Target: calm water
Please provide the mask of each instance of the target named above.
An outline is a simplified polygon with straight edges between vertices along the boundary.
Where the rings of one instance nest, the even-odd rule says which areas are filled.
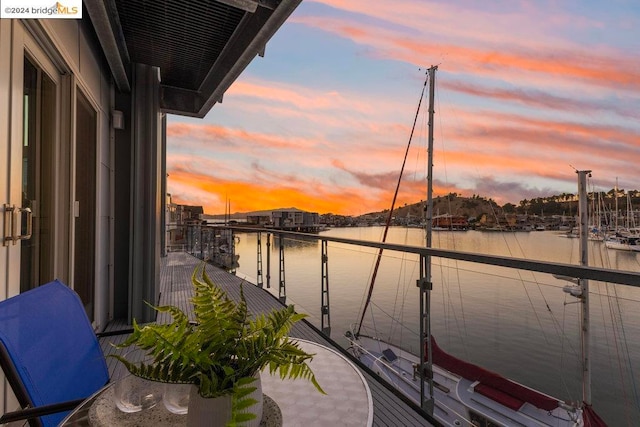
[[[432,331],[441,346],[455,355],[500,373],[524,384],[568,401],[581,399],[579,304],[561,290],[567,283],[543,274],[434,258],[432,270],[434,289],[432,296]],[[611,425],[640,425],[640,289],[591,281],[592,372],[592,393],[595,410]],[[412,351],[418,352],[418,312],[419,296],[416,284],[419,267],[416,257],[394,252],[385,252],[377,278],[371,306],[365,318],[364,327]],[[465,232],[433,232],[433,246],[438,248],[550,261],[579,264],[578,240],[561,237],[557,232],[499,233],[469,231]],[[332,338],[345,345],[344,332],[359,319],[374,265],[375,249],[357,247],[329,242],[328,256]],[[285,262],[287,302],[296,305],[298,311],[309,314],[311,322],[320,327],[321,279],[320,242],[286,239],[285,244]],[[590,265],[640,272],[640,254],[609,250],[597,242],[589,242]],[[255,235],[241,235],[236,250],[240,257],[237,275],[255,283],[257,246]],[[324,231],[323,235],[365,240],[381,241],[383,227],[341,228]],[[389,230],[388,242],[422,246],[424,242],[424,230],[396,227]],[[278,295],[278,241],[271,245],[271,291]],[[263,236],[263,270],[266,274],[266,242]]]

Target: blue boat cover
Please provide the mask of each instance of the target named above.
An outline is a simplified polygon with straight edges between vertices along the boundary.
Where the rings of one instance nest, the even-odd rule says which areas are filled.
[[[0,302],[0,340],[6,348],[24,385],[35,407],[77,399],[85,398],[93,394],[108,382],[109,376],[104,356],[80,299],[76,293],[60,281],[56,280],[47,284]],[[67,414],[60,413],[41,417],[42,423],[46,426],[56,426]]]

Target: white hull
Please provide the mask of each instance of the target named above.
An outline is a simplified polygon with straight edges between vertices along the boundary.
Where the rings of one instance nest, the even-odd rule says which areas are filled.
[[[499,426],[551,426],[558,427],[583,425],[581,410],[570,407],[562,403],[552,411],[541,409],[528,402],[524,402],[516,411],[476,391],[479,382],[467,379],[446,370],[434,364],[433,369],[434,391],[434,409],[433,414],[437,421],[448,426],[494,425]],[[420,406],[420,381],[416,367],[419,361],[419,357],[381,340],[361,335],[356,339],[350,338],[351,342],[350,352],[378,375]],[[397,358],[386,358],[382,352],[390,349]],[[425,380],[425,395],[429,393],[429,385]]]
[[[617,242],[613,242],[605,241],[605,244],[607,248],[611,249],[627,251],[640,251],[640,246],[636,245],[631,245]]]
[[[640,238],[636,237],[613,236],[605,239],[605,246],[610,249],[620,250],[627,251],[633,251],[640,252]]]

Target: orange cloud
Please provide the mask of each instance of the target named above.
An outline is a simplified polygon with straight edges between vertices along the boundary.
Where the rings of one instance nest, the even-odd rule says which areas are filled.
[[[225,212],[227,201],[231,204],[232,212],[247,212],[285,207],[294,207],[312,212],[356,215],[389,209],[393,197],[394,187],[365,192],[359,188],[342,187],[338,188],[329,188],[322,183],[310,181],[297,181],[286,184],[280,183],[276,186],[254,181],[234,181],[208,175],[181,170],[170,171],[169,185],[173,200],[177,203],[203,205],[206,213],[217,214]],[[398,195],[396,207],[426,199],[425,181],[413,181],[405,180]],[[456,190],[453,186],[437,185],[435,189],[436,194],[445,194]]]
[[[298,188],[295,184],[272,186],[258,182],[235,182],[200,174],[195,174],[175,169],[170,175],[170,187],[183,188],[183,191],[172,191],[172,195],[178,203],[188,200],[193,201],[192,195],[202,193],[216,196],[203,202],[200,196],[194,200],[203,204],[206,213],[221,213],[225,211],[226,201],[230,200],[233,212],[245,212],[286,207],[296,207],[301,209],[323,213],[333,212],[339,214],[353,213],[354,207],[354,200],[358,200],[359,192],[354,190],[344,189],[337,191],[328,191],[320,186],[314,187],[314,191],[310,191],[308,186]],[[378,209],[378,205],[367,200],[363,200],[363,204],[359,206],[363,213]]]
[[[376,170],[391,168],[397,170],[409,132],[406,126],[373,122],[363,128],[355,129],[346,129],[341,137],[330,139],[321,134],[315,137],[286,136],[253,132],[202,123],[169,123],[167,131],[169,142],[169,157],[182,153],[221,157],[231,155],[235,158],[244,157],[245,163],[251,160],[273,163],[279,160],[295,158],[297,168],[321,168],[330,166],[331,160],[338,157],[347,162],[366,163],[367,167]],[[338,134],[335,127],[325,123],[317,129],[319,133],[329,129]],[[192,162],[199,161],[192,158]]]
[[[355,214],[389,208],[409,131],[406,126],[397,125],[382,136],[372,129],[370,134],[351,135],[349,140],[335,142],[311,139],[302,144],[293,144],[294,139],[211,125],[182,123],[169,126],[168,135],[179,142],[180,149],[190,152],[214,148],[210,158],[172,152],[168,158],[171,191],[178,200],[193,199],[207,206],[207,212],[218,213],[224,211],[226,197],[232,196],[235,208],[240,211],[292,206],[311,211]],[[635,176],[634,164],[624,163],[625,159],[637,155],[638,132],[620,127],[547,120],[490,111],[468,111],[461,109],[455,113],[456,124],[449,127],[448,118],[443,119],[446,148],[436,147],[436,194],[455,192],[467,195],[481,194],[479,190],[488,182],[501,191],[508,187],[522,191],[525,187],[493,180],[496,175],[524,179],[536,176],[551,180],[570,181],[574,179],[570,165],[597,170],[601,178],[608,170]],[[425,197],[425,173],[418,164],[424,163],[425,149],[420,143],[425,138],[423,129],[417,133],[399,196],[399,203],[413,203]],[[252,161],[249,154],[261,149],[272,149],[275,157]],[[490,196],[502,203],[519,201],[515,193]],[[309,168],[326,171],[322,180],[301,173]],[[225,162],[228,153],[241,156],[246,165]],[[287,163],[290,173],[270,164],[282,159]],[[384,138],[393,139],[392,143],[377,144],[371,142]],[[216,139],[233,140],[233,144],[220,145]]]
[[[345,18],[293,15],[290,21],[337,35],[355,43],[367,66],[372,58],[423,66],[442,62],[438,85],[438,100],[445,99],[436,117],[436,195],[451,192],[486,195],[500,201],[514,203],[565,183],[576,181],[571,166],[594,170],[594,176],[619,175],[637,176],[639,130],[634,120],[640,115],[635,107],[640,89],[640,72],[633,57],[620,50],[600,45],[587,48],[559,38],[553,30],[569,25],[592,30],[604,25],[594,19],[562,15],[550,5],[542,11],[521,2],[498,12],[448,4],[404,1],[381,3],[372,8],[366,0],[320,0],[326,5],[349,13]],[[414,99],[402,99],[383,85],[362,89],[322,79],[323,88],[308,79],[302,83],[269,80],[268,73],[245,74],[226,92],[223,117],[234,118],[227,126],[211,123],[216,117],[199,124],[169,122],[169,183],[176,198],[199,201],[213,214],[224,211],[226,197],[232,197],[233,210],[243,211],[292,206],[311,211],[356,214],[389,208],[415,108]],[[397,203],[412,203],[424,197],[424,145],[424,121],[411,151]],[[606,116],[600,125],[594,122],[596,114]],[[391,69],[390,61],[381,61],[384,71]],[[355,82],[352,74],[346,81]]]
[[[519,115],[486,111],[476,112],[458,111],[456,117],[462,123],[458,126],[447,128],[446,133],[451,147],[448,151],[458,153],[447,156],[450,165],[459,166],[463,160],[479,169],[482,165],[499,168],[501,163],[506,167],[510,165],[509,172],[524,176],[546,175],[543,171],[565,169],[570,165],[592,169],[600,175],[628,173],[630,177],[638,174],[633,171],[634,165],[629,159],[637,158],[639,154],[637,143],[640,139],[640,131],[620,126],[589,124],[565,121],[541,119]]]

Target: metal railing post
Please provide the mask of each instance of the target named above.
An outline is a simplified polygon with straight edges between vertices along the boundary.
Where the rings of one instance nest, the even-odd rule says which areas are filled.
[[[322,240],[321,243],[322,252],[321,257],[321,323],[321,329],[326,335],[330,335],[331,330],[330,317],[329,290],[328,254],[327,240]]]
[[[279,297],[280,301],[284,304],[286,303],[286,296],[285,273],[285,269],[284,246],[284,237],[281,235],[279,235],[279,263],[280,267],[279,270]]]
[[[270,252],[271,244],[271,233],[267,233],[266,249],[267,253],[267,274],[266,272],[267,286],[268,290],[271,286],[270,285],[270,280],[271,276],[270,272],[271,260],[270,262],[271,256],[271,250]]]
[[[258,232],[257,235],[257,285],[259,288],[263,288],[262,262],[262,253],[261,236],[261,232]]]
[[[430,292],[432,289],[432,283],[427,275],[430,270],[430,264],[429,255],[420,255],[420,278],[416,281],[420,291],[420,302],[419,306],[420,314],[419,330],[420,338],[420,350],[419,354],[420,360],[420,369],[419,376],[422,380],[420,383],[420,407],[430,414],[433,414],[434,405],[433,394],[433,369],[431,339],[430,304]],[[425,380],[429,383],[428,396],[425,390]]]

